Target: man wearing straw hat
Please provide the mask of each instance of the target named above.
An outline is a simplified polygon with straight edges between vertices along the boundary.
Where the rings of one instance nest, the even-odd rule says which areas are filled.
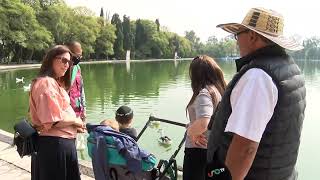
[[[297,179],[295,168],[299,147],[301,131],[306,103],[305,99],[306,93],[304,80],[299,68],[290,56],[286,53],[285,49],[295,51],[304,48],[293,38],[288,38],[283,35],[283,16],[274,11],[261,8],[252,8],[241,23],[235,23],[221,24],[216,26],[233,34],[239,47],[241,58],[236,60],[237,72],[229,83],[221,102],[215,113],[212,117],[209,126],[211,130],[208,143],[208,164],[220,164],[221,167],[208,166],[208,179],[217,179],[230,173],[233,180],[290,180]]]

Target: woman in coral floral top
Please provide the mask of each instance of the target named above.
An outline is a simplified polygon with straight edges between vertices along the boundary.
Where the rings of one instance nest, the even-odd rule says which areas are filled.
[[[75,113],[70,105],[70,100],[67,92],[70,87],[70,67],[72,64],[70,51],[66,46],[58,45],[50,49],[45,56],[38,76],[33,82],[31,90],[29,103],[32,122],[39,132],[38,149],[38,154],[32,157],[32,180],[80,180],[80,175],[78,165],[77,154],[75,146],[75,139],[77,132],[84,132],[84,125],[81,119],[76,117]]]

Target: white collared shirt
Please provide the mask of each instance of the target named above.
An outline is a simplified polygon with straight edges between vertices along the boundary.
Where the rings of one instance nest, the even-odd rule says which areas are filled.
[[[277,103],[278,97],[278,90],[271,77],[265,72],[261,69],[256,68],[252,68],[245,73],[240,79],[235,86],[231,93],[230,101],[232,109],[232,112],[230,116],[226,127],[224,132],[231,132],[250,140],[254,141],[259,143],[263,134],[267,124],[273,115],[274,109]]]

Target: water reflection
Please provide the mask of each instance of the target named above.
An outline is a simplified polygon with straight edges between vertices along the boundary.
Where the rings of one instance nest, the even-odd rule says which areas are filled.
[[[107,118],[113,118],[115,110],[121,105],[126,104],[132,107],[134,111],[134,125],[138,131],[143,127],[151,113],[155,116],[175,121],[188,122],[185,111],[186,105],[191,96],[191,91],[188,70],[190,61],[185,61],[177,60],[175,61],[149,62],[144,63],[136,62],[109,64],[91,64],[81,65],[84,80],[88,112],[88,121],[93,122],[97,122]],[[320,137],[318,128],[320,124],[318,122],[320,115],[318,111],[320,95],[320,61],[296,61],[305,76],[307,91],[307,106],[298,162],[299,175],[301,179],[313,179],[310,177],[316,177],[317,167],[316,163],[320,161],[319,156],[315,156],[320,150],[320,145],[316,145]],[[0,129],[12,132],[13,124],[26,115],[28,108],[28,92],[25,92],[23,87],[28,85],[38,72],[38,69],[31,69],[27,70],[17,70],[0,72]],[[139,142],[141,146],[151,151],[160,158],[169,158],[176,148],[184,133],[185,129],[165,124],[161,124],[147,129]],[[222,67],[226,80],[229,81],[235,72],[235,66],[233,61],[218,61],[218,64]],[[165,133],[172,139],[172,145],[168,148],[160,146],[158,142],[159,136],[158,129],[165,129]],[[24,77],[24,84],[15,82],[17,77],[19,78]],[[182,158],[181,152],[177,158],[181,164]],[[83,152],[82,156],[87,159],[87,154]]]
[[[130,73],[130,60],[126,60],[126,67],[127,73]]]
[[[159,88],[165,86],[176,84],[180,76],[185,76],[184,72],[189,63],[183,63],[176,68],[167,62],[138,63],[130,63],[125,63],[126,67],[130,64],[130,71],[123,67],[124,64],[90,64],[82,67],[82,71],[84,74],[85,88],[86,92],[90,92],[87,96],[91,99],[95,99],[99,101],[103,104],[106,100],[110,100],[114,104],[118,104],[122,100],[129,103],[134,98],[140,97],[143,98],[155,98],[159,96]]]
[[[303,73],[308,79],[317,78],[317,76],[315,75],[319,74],[320,70],[319,65],[320,67],[320,60],[318,61],[297,61],[297,65],[298,64],[300,68]]]

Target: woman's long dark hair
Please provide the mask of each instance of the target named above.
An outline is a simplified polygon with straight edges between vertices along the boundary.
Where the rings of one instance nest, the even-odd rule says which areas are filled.
[[[42,63],[38,76],[39,77],[41,77],[48,76],[56,79],[56,75],[54,74],[53,67],[53,62],[56,57],[65,53],[69,53],[71,58],[72,56],[72,55],[70,51],[67,46],[61,45],[57,45],[48,50],[48,51],[44,57]],[[64,76],[58,79],[57,81],[61,84],[63,84],[64,88],[68,91],[71,85],[71,66],[73,66],[69,64],[69,67]]]
[[[191,81],[191,85],[193,92],[193,94],[186,108],[186,109],[192,104],[199,93],[202,89],[207,88],[212,99],[213,105],[217,105],[218,101],[216,98],[215,91],[209,86],[215,86],[221,95],[224,93],[226,86],[226,82],[225,82],[223,73],[221,69],[218,65],[214,60],[214,59],[210,57],[205,55],[201,55],[194,58],[191,63],[189,69],[189,74]]]

